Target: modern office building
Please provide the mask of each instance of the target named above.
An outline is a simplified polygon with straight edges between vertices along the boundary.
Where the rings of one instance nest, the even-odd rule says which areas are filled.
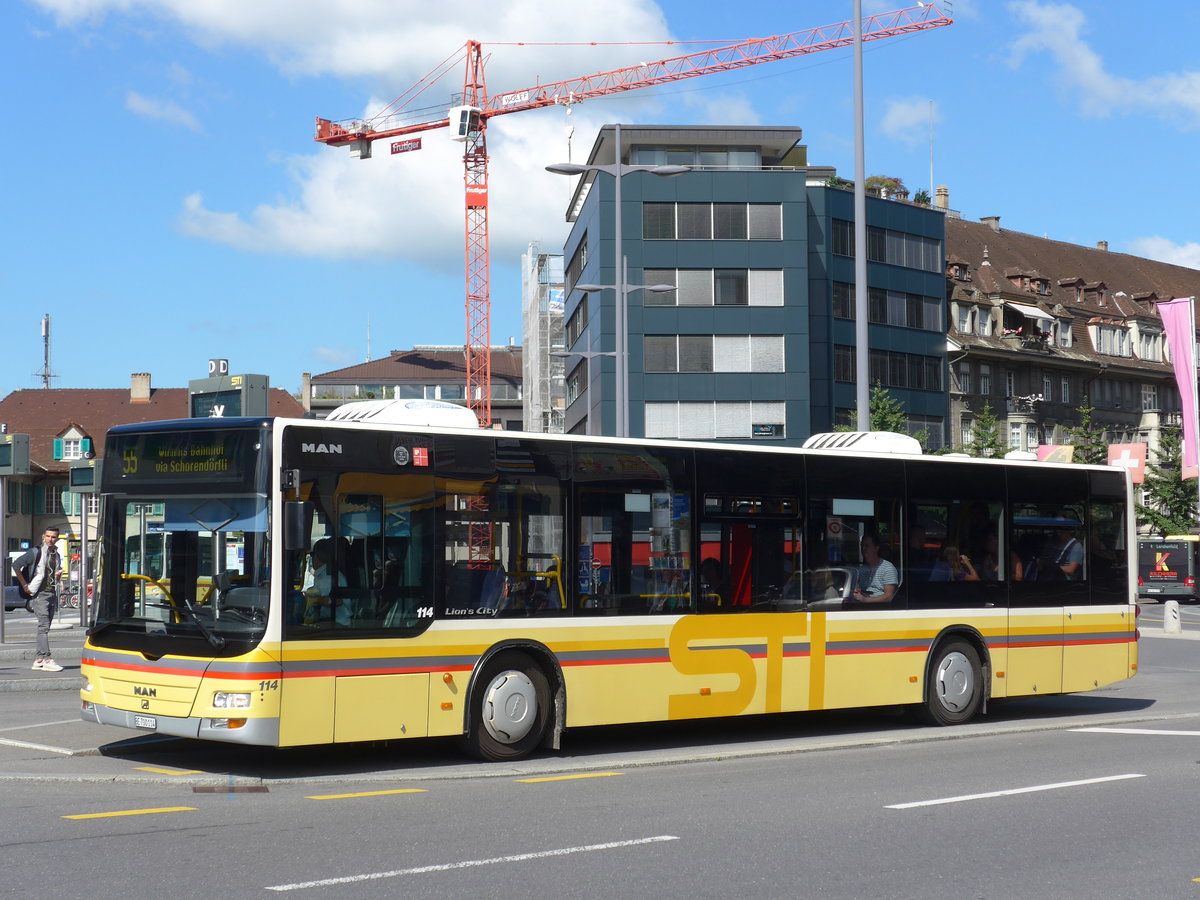
[[[666,178],[641,171],[623,171],[620,182],[622,251],[627,261],[629,436],[800,443],[809,435],[852,421],[855,404],[853,193],[832,168],[809,166],[800,128],[604,126],[591,149],[588,165],[683,166],[689,171]],[[873,196],[867,202],[870,379],[884,384],[909,412],[911,430],[926,430],[930,447],[942,446],[947,412],[945,334],[944,211],[898,199]],[[618,426],[618,275],[614,228],[616,177],[593,169],[580,178],[566,219],[574,224],[564,248],[565,317],[567,432],[612,434]],[[673,285],[673,291],[650,291],[649,285]],[[611,287],[586,292],[579,285]]]

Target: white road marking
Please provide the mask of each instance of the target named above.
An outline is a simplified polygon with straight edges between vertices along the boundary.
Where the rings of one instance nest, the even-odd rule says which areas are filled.
[[[907,809],[1001,797],[1080,786],[1145,777],[1145,774],[1126,774],[1120,775],[1060,783],[1042,785],[998,791],[892,805],[884,807],[890,809]]]
[[[662,842],[680,840],[677,836],[661,835],[646,838],[564,848],[476,860],[470,860],[375,873],[370,873],[297,883],[268,886],[264,889],[279,892],[361,882],[402,876],[460,869],[496,864],[508,863],[563,856],[579,853],[616,849]]]
[[[1200,731],[1149,729],[1105,727],[1090,727],[1086,728],[1070,729],[1074,732],[1089,733],[1104,733],[1138,735],[1192,736],[1200,736]]]
[[[0,732],[6,732],[23,730],[67,724],[73,724],[82,720],[77,716],[72,719],[49,722],[38,723],[0,728]]]
[[[56,747],[34,743],[5,739],[0,739],[0,745],[10,746],[25,749],[29,749],[55,753],[68,756],[76,754],[78,751],[66,748]]]

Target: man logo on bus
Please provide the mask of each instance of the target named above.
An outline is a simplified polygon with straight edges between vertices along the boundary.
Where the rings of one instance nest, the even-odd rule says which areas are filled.
[[[1156,552],[1156,557],[1155,570],[1161,572],[1168,572],[1170,571],[1166,561],[1170,557],[1170,552]]]

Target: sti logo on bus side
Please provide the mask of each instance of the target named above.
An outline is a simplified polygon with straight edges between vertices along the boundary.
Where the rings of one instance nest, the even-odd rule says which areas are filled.
[[[342,444],[309,443],[301,443],[301,452],[305,453],[328,454],[342,454]]]

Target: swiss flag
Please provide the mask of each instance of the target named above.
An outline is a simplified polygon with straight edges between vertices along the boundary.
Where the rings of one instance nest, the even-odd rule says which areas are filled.
[[[1134,443],[1132,444],[1113,444],[1108,447],[1108,465],[1125,468],[1130,472],[1133,484],[1143,484],[1147,454],[1147,445],[1143,443]]]

